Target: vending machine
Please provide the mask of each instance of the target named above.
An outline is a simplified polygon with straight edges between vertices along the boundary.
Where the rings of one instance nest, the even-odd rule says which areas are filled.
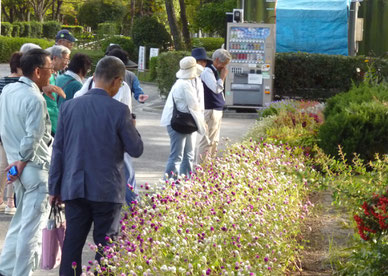
[[[274,24],[235,23],[228,23],[227,28],[227,43],[226,48],[232,54],[232,59],[228,66],[229,73],[226,80],[225,91],[226,105],[229,107],[258,107],[270,102],[273,100],[273,88],[275,57],[275,50],[276,42],[275,38],[276,32]]]

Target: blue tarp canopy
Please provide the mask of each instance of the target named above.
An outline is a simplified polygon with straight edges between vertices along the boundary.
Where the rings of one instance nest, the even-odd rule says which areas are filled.
[[[276,13],[276,52],[296,52],[298,51],[312,53],[331,54],[348,55],[348,27],[349,9],[351,0],[277,0]]]

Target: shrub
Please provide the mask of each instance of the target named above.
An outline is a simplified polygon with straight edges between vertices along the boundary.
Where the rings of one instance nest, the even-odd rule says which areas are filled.
[[[170,35],[168,33],[163,24],[159,23],[156,18],[152,17],[144,16],[136,19],[134,23],[132,32],[133,34],[132,38],[137,48],[140,46],[146,46],[147,48],[154,47],[154,48],[167,49],[171,41]]]
[[[42,37],[43,29],[43,24],[39,22],[35,21],[30,21],[31,29],[31,37],[38,38]]]
[[[354,87],[351,91],[337,95],[329,100],[325,112],[325,122],[319,130],[320,145],[326,153],[338,157],[338,145],[342,146],[344,152],[348,158],[352,158],[354,153],[360,154],[360,157],[366,161],[373,160],[376,153],[383,154],[388,154],[388,143],[386,143],[386,137],[388,137],[388,90],[387,86],[383,84],[375,86],[371,86],[367,84],[363,84],[358,87]]]
[[[158,57],[153,57],[150,59],[149,66],[150,73],[149,77],[149,81],[155,81],[157,78],[157,71]]]
[[[62,29],[66,29],[70,31],[74,36],[79,36],[83,33],[83,29],[85,29],[81,26],[75,25],[62,25],[61,27]]]
[[[19,26],[19,31],[18,36],[22,37],[24,32],[24,24],[21,22],[14,22],[13,24],[14,28],[15,26]]]
[[[7,22],[2,22],[1,25],[1,34],[4,36],[12,37],[10,36],[12,36],[12,32],[13,26],[11,23]]]
[[[31,29],[31,25],[30,22],[20,22],[23,26],[23,32],[21,29],[20,34],[20,36],[23,37],[31,37],[31,33],[32,33]]]
[[[51,39],[55,39],[57,32],[61,30],[61,25],[59,22],[55,21],[48,21],[43,23],[43,37]]]
[[[54,41],[50,40],[43,39],[29,38],[16,38],[4,37],[0,37],[0,62],[4,63],[8,63],[10,57],[13,52],[18,51],[19,51],[20,47],[25,43],[34,43],[41,46],[44,49],[51,47],[54,43]]]
[[[348,91],[352,87],[352,83],[359,84],[363,79],[364,72],[368,72],[368,66],[372,61],[383,76],[388,76],[388,61],[383,59],[366,60],[365,57],[359,56],[353,57],[330,55],[299,53],[276,53],[275,74],[276,78],[274,83],[275,89],[275,96],[280,99],[287,97],[317,100],[327,99],[335,94]]]
[[[130,37],[122,36],[115,36],[107,38],[101,42],[101,48],[104,52],[111,43],[120,45],[121,48],[128,52],[129,56],[129,58],[133,61],[137,62],[137,49],[136,49],[132,39]]]
[[[18,24],[12,24],[12,37],[19,37],[20,35],[20,25]]]
[[[178,51],[172,52],[165,52],[160,54],[158,58],[157,69],[157,79],[158,85],[161,95],[167,96],[176,79],[175,75],[179,68],[179,62],[182,58],[191,54],[190,52]]]
[[[99,37],[103,38],[103,37],[116,35],[119,34],[119,27],[117,23],[113,22],[107,22],[103,23],[99,23],[98,26],[97,30]]]
[[[214,51],[220,48],[224,42],[224,38],[220,37],[205,37],[203,38],[192,38],[192,42],[193,48],[198,47],[203,47],[207,50],[205,51]]]

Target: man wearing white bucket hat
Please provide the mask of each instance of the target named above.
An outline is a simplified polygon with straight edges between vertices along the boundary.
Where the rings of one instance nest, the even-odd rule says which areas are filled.
[[[193,169],[194,154],[195,136],[195,132],[188,134],[182,133],[175,130],[171,127],[171,120],[173,115],[174,105],[174,101],[177,110],[184,113],[192,115],[197,127],[197,132],[202,135],[206,134],[205,127],[203,108],[198,97],[198,90],[203,89],[201,81],[198,77],[203,70],[202,66],[197,64],[195,58],[189,56],[180,60],[180,69],[176,74],[177,80],[173,86],[169,94],[162,114],[161,125],[166,126],[170,139],[170,153],[166,167],[165,174],[167,179],[172,178],[176,178],[180,175],[190,176],[190,173]]]

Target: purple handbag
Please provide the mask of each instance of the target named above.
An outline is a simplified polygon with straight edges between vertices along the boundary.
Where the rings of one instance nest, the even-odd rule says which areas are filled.
[[[40,268],[46,270],[50,270],[56,268],[60,264],[61,260],[61,254],[65,233],[65,223],[62,219],[61,213],[61,209],[57,206],[52,206],[51,208],[49,217],[47,225],[42,231],[42,252]]]

